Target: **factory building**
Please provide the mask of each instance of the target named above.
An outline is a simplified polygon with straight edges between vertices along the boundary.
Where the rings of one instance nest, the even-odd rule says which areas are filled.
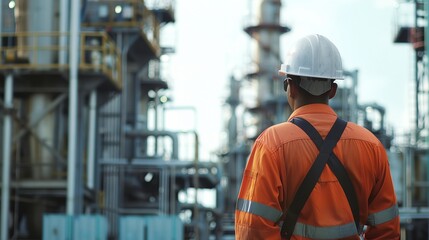
[[[267,127],[287,120],[291,110],[284,95],[282,79],[273,70],[282,63],[280,37],[294,28],[281,21],[282,0],[252,0],[249,15],[241,30],[247,34],[251,47],[248,57],[252,63],[239,78],[231,74],[229,81],[229,93],[225,100],[228,118],[224,124],[228,140],[221,144],[217,162],[201,159],[199,134],[196,129],[172,130],[165,127],[169,111],[185,110],[169,105],[170,79],[168,64],[162,57],[175,54],[175,46],[163,45],[163,29],[176,23],[176,0],[0,0],[0,101],[1,203],[0,240],[17,239],[42,239],[46,240],[73,239],[127,240],[166,239],[234,239],[234,215],[237,196],[247,158],[254,140]],[[399,22],[393,42],[412,45],[415,51],[415,128],[405,141],[396,145],[394,131],[386,127],[385,108],[377,103],[360,104],[358,95],[359,69],[345,69],[345,80],[330,105],[343,119],[355,122],[367,128],[380,139],[388,153],[399,203],[403,239],[429,239],[427,231],[429,214],[428,109],[427,59],[425,35],[427,31],[427,2],[415,0],[406,2],[412,6],[414,23],[404,25]],[[206,190],[213,193],[213,206],[208,206],[198,193]]]

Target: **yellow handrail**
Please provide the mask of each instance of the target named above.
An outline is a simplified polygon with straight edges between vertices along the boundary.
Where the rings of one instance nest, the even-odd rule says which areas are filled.
[[[3,45],[6,43],[5,39],[10,39],[10,46],[0,46],[0,60],[1,58],[0,70],[7,70],[16,69],[37,71],[38,70],[67,70],[69,67],[69,60],[67,56],[70,51],[80,51],[79,66],[79,71],[101,72],[110,78],[118,87],[122,86],[120,77],[121,75],[121,57],[120,50],[116,48],[115,44],[109,36],[104,32],[82,32],[80,40],[80,49],[70,49],[67,41],[69,38],[69,33],[63,32],[18,32],[16,33],[4,33],[0,34],[3,40]]]

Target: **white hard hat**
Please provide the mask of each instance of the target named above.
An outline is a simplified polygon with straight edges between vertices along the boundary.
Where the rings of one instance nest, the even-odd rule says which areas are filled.
[[[289,74],[304,77],[328,79],[344,79],[343,75],[341,55],[335,45],[327,38],[321,35],[316,34],[307,36],[297,41],[296,43],[287,54],[285,64],[282,64],[278,74],[283,76]]]

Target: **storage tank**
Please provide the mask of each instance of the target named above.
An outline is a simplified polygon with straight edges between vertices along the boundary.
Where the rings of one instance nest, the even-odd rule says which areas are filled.
[[[58,54],[54,51],[46,50],[53,46],[58,44],[59,21],[60,16],[59,11],[60,0],[25,0],[23,1],[17,1],[15,12],[16,18],[16,31],[18,34],[18,45],[31,46],[37,47],[37,49],[24,52],[24,56],[19,56],[28,59],[29,63],[39,70],[42,65],[47,65],[56,63]],[[34,179],[48,179],[52,177],[53,165],[53,154],[45,147],[32,135],[29,140],[29,144],[30,160],[32,165],[31,176]],[[26,113],[30,123],[35,121],[40,118],[46,107],[52,102],[53,96],[50,94],[34,92],[29,94],[28,97],[23,98],[24,103],[23,106],[27,106]],[[54,113],[48,113],[34,127],[34,131],[45,144],[52,147],[53,143],[55,123],[55,118]],[[40,33],[52,33],[47,36]],[[22,33],[29,33],[27,35]]]

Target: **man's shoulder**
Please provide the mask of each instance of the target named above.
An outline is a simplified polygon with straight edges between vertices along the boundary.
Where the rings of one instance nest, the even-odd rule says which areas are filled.
[[[282,144],[289,141],[295,140],[301,138],[303,138],[302,134],[294,124],[290,122],[284,122],[282,123],[276,124],[267,128],[259,135],[258,140],[267,143],[274,144],[274,145],[278,144]]]
[[[370,131],[362,126],[352,122],[348,122],[347,127],[344,133],[343,134],[342,139],[349,139],[360,140],[376,144],[380,143],[379,139]]]
[[[300,130],[298,126],[290,122],[285,122],[276,124],[267,128],[258,136],[257,141],[259,141],[265,145],[269,145],[272,147],[277,147],[280,145],[297,140],[308,139],[308,136],[304,132]],[[341,138],[341,139],[346,140],[352,140],[363,141],[377,145],[381,143],[379,140],[372,132],[365,128],[357,124],[352,122],[348,122],[345,130]]]

